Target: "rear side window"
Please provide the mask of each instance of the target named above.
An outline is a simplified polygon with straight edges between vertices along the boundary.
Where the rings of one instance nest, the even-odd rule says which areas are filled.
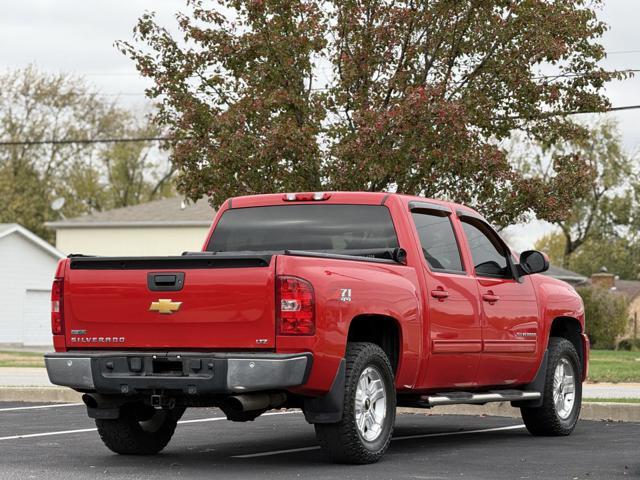
[[[233,252],[242,251],[262,251],[307,250],[326,252],[339,252],[351,250],[393,248],[399,247],[398,241],[389,210],[385,206],[373,205],[303,205],[268,206],[248,208],[232,209],[225,212],[218,223],[208,244],[207,251]]]
[[[418,233],[424,256],[432,270],[441,271],[464,272],[459,249],[450,219],[448,215],[434,212],[423,212],[413,211],[412,216]]]

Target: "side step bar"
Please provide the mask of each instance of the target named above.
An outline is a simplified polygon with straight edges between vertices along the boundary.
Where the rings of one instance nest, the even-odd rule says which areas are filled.
[[[444,392],[431,395],[420,396],[419,403],[427,407],[431,407],[443,405],[468,404],[483,404],[491,402],[500,402],[526,400],[535,400],[541,398],[541,393],[533,391],[507,390],[492,391],[479,393],[463,392]]]

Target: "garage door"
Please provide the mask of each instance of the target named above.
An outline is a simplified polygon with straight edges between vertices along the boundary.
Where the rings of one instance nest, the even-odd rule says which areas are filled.
[[[23,345],[38,346],[52,345],[50,318],[50,291],[42,290],[27,290],[25,300],[23,311],[23,328],[22,341]]]

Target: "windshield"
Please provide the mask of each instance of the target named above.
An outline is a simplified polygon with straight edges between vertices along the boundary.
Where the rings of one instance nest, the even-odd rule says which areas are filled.
[[[208,244],[207,251],[216,252],[303,250],[324,251],[333,251],[398,248],[398,241],[389,210],[385,206],[373,205],[305,205],[270,206],[234,209],[225,212],[218,223]]]

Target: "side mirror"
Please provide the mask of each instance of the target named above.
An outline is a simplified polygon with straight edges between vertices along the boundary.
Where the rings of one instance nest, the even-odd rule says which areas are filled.
[[[520,254],[519,273],[522,275],[527,275],[544,272],[549,269],[549,262],[548,257],[544,253],[534,250],[528,250],[530,251],[525,251]]]
[[[405,249],[401,248],[395,248],[393,251],[392,255],[393,259],[394,260],[399,263],[405,265],[407,264],[407,253]]]

